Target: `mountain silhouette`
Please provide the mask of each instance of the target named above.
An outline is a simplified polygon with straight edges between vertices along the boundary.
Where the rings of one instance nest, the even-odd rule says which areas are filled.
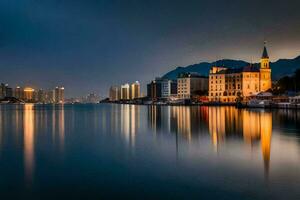
[[[219,61],[208,63],[210,62],[203,62],[196,64],[191,65],[184,67],[178,67],[162,76],[162,78],[170,79],[171,80],[175,80],[177,77],[179,73],[186,72],[195,72],[204,75],[208,76],[210,68],[215,65],[219,66],[223,66],[233,68],[237,68],[241,67],[248,66],[250,63],[240,60],[222,59],[224,60],[217,60]],[[293,74],[296,70],[300,68],[300,56],[297,57],[293,59],[280,59],[275,62],[270,62],[270,66],[272,70],[272,80],[277,80],[284,76]],[[252,64],[259,67],[259,63],[254,63]]]

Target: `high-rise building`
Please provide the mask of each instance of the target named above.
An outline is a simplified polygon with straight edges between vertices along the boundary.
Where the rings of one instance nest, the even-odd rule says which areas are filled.
[[[216,102],[235,102],[239,99],[244,99],[246,100],[249,96],[257,94],[257,93],[266,91],[271,88],[271,72],[268,53],[267,52],[266,46],[264,46],[263,52],[260,64],[260,68],[252,65],[240,68],[234,68],[220,67],[214,66],[210,69],[209,80],[209,101]]]
[[[33,88],[27,87],[25,88],[24,89],[24,97],[23,97],[25,101],[30,101],[28,102],[34,101],[34,92],[35,90]]]
[[[112,86],[110,87],[109,96],[109,100],[112,101],[119,101],[121,97],[121,91],[120,87],[116,86]]]
[[[156,79],[151,82],[151,83],[147,85],[147,96],[153,100],[163,99],[167,99],[172,96],[176,96],[177,92],[177,81],[160,78],[156,78]]]
[[[14,91],[14,97],[19,99],[23,99],[24,95],[24,93],[23,89],[19,86],[17,86]]]
[[[46,101],[46,97],[45,93],[43,89],[39,89],[37,93],[37,101],[41,103],[45,103]]]
[[[0,88],[0,99],[3,99],[6,95],[6,85],[3,83],[1,83]]]
[[[193,97],[206,92],[208,91],[208,77],[195,73],[182,73],[178,76],[177,83],[177,97],[180,99],[190,99]]]
[[[121,100],[129,100],[130,98],[130,87],[128,83],[127,83],[123,85],[121,85]]]
[[[54,90],[54,103],[64,103],[64,87],[56,87]]]
[[[8,88],[8,84],[5,89],[6,89],[6,92],[5,97],[13,97],[13,89],[9,87]]]
[[[0,88],[0,98],[11,97],[13,97],[13,92],[12,88],[8,87],[8,84],[1,83]]]
[[[100,99],[99,96],[94,93],[90,93],[87,97],[87,103],[99,103]]]
[[[177,94],[177,81],[170,80],[166,79],[162,79],[164,80],[161,80],[161,94],[162,98],[168,98],[172,96],[176,96]]]
[[[140,91],[140,84],[137,80],[136,82],[132,83],[130,89],[130,99],[135,99],[140,97],[141,96]]]
[[[151,81],[151,83],[147,84],[147,97],[153,100],[157,100],[161,98],[162,96],[162,91],[161,87],[162,89],[161,79],[159,78],[154,79],[156,80]]]
[[[52,90],[48,90],[50,91],[46,91],[45,94],[45,103],[54,103],[54,91]]]

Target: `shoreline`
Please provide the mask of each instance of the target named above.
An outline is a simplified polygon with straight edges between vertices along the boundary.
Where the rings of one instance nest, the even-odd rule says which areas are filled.
[[[121,102],[100,102],[98,103],[70,103],[58,104],[54,104],[48,103],[50,104],[32,103],[0,103],[0,106],[22,105],[31,104],[41,106],[56,106],[83,105],[88,105],[107,104],[128,105],[150,106],[174,106],[195,107],[195,106],[202,107],[234,107],[238,109],[255,109],[276,110],[300,110],[300,104],[291,105],[283,107],[281,107],[275,104],[268,105],[263,107],[259,106],[250,106],[246,104],[241,105],[239,106],[235,103],[190,103],[180,104],[160,103],[154,103],[150,104],[144,103]]]
[[[243,104],[244,105],[239,106],[235,103],[204,103],[186,104],[154,104],[156,103],[148,104],[142,103],[116,102],[102,102],[99,104],[114,104],[133,105],[152,106],[191,106],[196,106],[203,107],[201,106],[210,107],[235,107],[238,109],[262,109],[277,110],[279,109],[284,110],[282,109],[289,110],[300,110],[300,105],[295,105],[288,107],[279,107],[279,106],[275,104],[273,105],[269,105],[264,107],[258,106],[251,106]]]

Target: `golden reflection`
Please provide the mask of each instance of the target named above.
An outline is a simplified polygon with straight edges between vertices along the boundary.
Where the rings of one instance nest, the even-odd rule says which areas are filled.
[[[207,126],[209,119],[208,111],[208,107],[204,107],[176,106],[167,106],[169,107],[161,106],[150,106],[146,109],[148,109],[148,119],[149,123],[148,124],[154,133],[161,132],[169,132],[177,134],[190,141],[192,140],[192,137],[199,136],[199,134],[204,132],[207,130]]]
[[[139,127],[140,122],[139,119],[139,111],[140,107],[135,105],[131,105],[125,104],[123,105],[121,105],[121,131],[124,135],[127,142],[132,146],[136,145],[135,144],[135,142],[136,132]]]
[[[261,132],[260,128],[261,120],[260,114],[256,112],[252,112],[246,110],[242,112],[243,130],[244,141],[247,143],[251,144],[254,140],[255,141],[259,140]]]
[[[25,172],[25,176],[28,181],[31,181],[32,179],[34,164],[34,115],[33,104],[25,104],[24,107],[24,116],[23,120],[24,132],[24,150]]]
[[[154,132],[156,133],[157,129],[157,125],[158,125],[157,123],[159,115],[157,113],[157,106],[153,106],[153,105],[149,107],[148,108],[148,117],[150,120],[150,125]]]
[[[269,173],[270,161],[271,142],[272,130],[272,114],[270,113],[263,113],[261,116],[261,144],[262,154],[264,161],[264,166],[266,175],[267,177]]]
[[[182,135],[186,137],[190,142],[191,138],[191,112],[190,107],[182,106],[178,107],[175,107],[175,110],[177,118],[177,128],[178,132],[182,133]]]
[[[148,121],[155,134],[159,128],[164,132],[164,127],[165,121],[164,116],[168,113],[168,119],[167,123],[170,124],[166,130],[169,132],[175,132],[177,139],[177,134],[190,141],[193,136],[205,133],[208,127],[212,145],[217,152],[220,144],[225,143],[226,140],[232,139],[245,142],[247,144],[252,148],[260,142],[262,155],[266,174],[268,174],[269,169],[272,127],[272,114],[269,112],[258,110],[237,109],[234,107],[197,107],[175,106],[167,109],[169,110],[164,110],[164,107],[156,106],[150,106],[148,109]]]
[[[60,106],[60,107],[58,115],[58,125],[59,141],[61,147],[65,146],[64,145],[65,135],[65,123],[64,108],[64,104],[63,104],[61,105]]]
[[[57,140],[58,138],[58,143],[60,148],[63,149],[64,145],[65,137],[65,117],[64,108],[64,104],[60,105],[53,105],[52,114],[52,139],[54,142],[54,144]]]
[[[241,133],[246,144],[251,144],[251,145],[255,142],[260,140],[261,144],[262,157],[263,157],[266,176],[269,172],[270,152],[271,146],[272,124],[272,114],[268,112],[257,111],[241,110],[236,109],[232,107],[211,107],[209,110],[209,131],[211,135],[212,145],[217,149],[219,143],[223,141],[226,137],[230,137],[232,135],[237,135],[237,136]]]
[[[223,107],[217,108],[219,107],[210,107],[209,110],[209,131],[211,135],[211,140],[215,150],[217,150],[218,144],[219,142],[224,140],[225,136],[225,108]]]

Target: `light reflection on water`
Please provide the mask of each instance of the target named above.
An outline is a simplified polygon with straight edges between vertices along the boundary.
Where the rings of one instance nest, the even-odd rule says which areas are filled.
[[[299,137],[300,133],[299,112],[280,110],[271,111],[267,110],[239,110],[232,107],[141,106],[131,105],[49,105],[45,106],[41,105],[26,104],[22,105],[0,106],[0,162],[5,164],[0,167],[0,174],[3,178],[0,182],[0,186],[17,185],[16,191],[22,191],[22,196],[30,194],[32,198],[39,196],[51,196],[57,198],[50,188],[67,196],[71,193],[76,197],[84,196],[88,193],[91,197],[108,196],[120,194],[131,197],[141,197],[143,190],[150,189],[149,195],[155,197],[162,194],[163,198],[175,197],[176,198],[187,197],[186,187],[190,188],[188,196],[192,198],[200,197],[219,198],[225,192],[225,198],[279,198],[285,197],[294,198],[300,195],[295,189],[300,186],[300,174]],[[213,188],[214,193],[202,193]],[[9,195],[4,186],[1,192]],[[79,191],[69,190],[71,185]],[[165,181],[169,182],[170,186],[164,185]],[[23,165],[24,175],[20,170]],[[124,191],[118,188],[123,187]]]
[[[25,177],[28,182],[31,181],[31,177],[33,176],[34,160],[34,114],[33,105],[31,104],[26,104],[24,107],[24,124],[23,122],[24,130],[24,156],[25,164],[24,162],[25,172]]]

